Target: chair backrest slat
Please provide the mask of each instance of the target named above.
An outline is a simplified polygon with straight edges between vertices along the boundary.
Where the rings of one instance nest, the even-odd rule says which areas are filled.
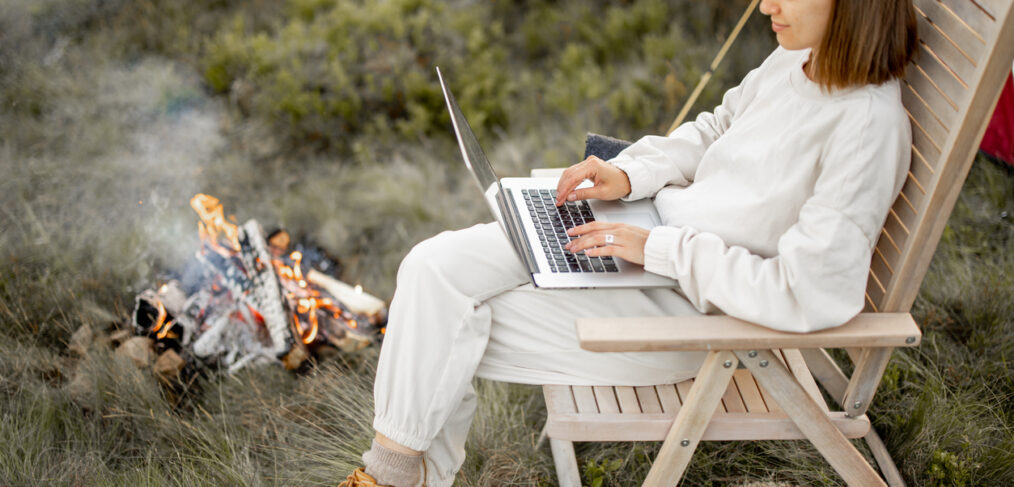
[[[903,100],[912,124],[912,165],[901,193],[890,210],[872,259],[867,290],[867,309],[875,311],[909,311],[970,166],[1014,57],[1014,7],[1009,0],[915,0],[921,39],[919,57],[907,70],[903,86]]]
[[[945,36],[949,39],[966,55],[973,59],[981,59],[985,49],[985,42],[981,34],[974,30],[952,11],[941,3],[933,2],[925,2],[919,6],[919,12],[931,23],[938,26]]]
[[[971,0],[939,0],[945,6],[967,25],[984,39],[989,35],[993,34],[992,29],[1000,11],[1006,11],[1006,7],[1000,7],[998,2],[991,2],[980,0],[978,2]],[[990,5],[988,13],[982,6],[983,3]]]
[[[926,103],[905,85],[902,90],[902,100],[912,119],[913,130],[917,129],[927,136],[936,148],[940,148],[944,145],[949,133],[949,128],[942,123],[929,108]]]
[[[918,25],[920,38],[923,43],[924,49],[936,56],[962,81],[967,85],[970,85],[975,73],[975,63],[965,55],[945,33],[940,30],[940,26],[933,23],[921,14],[917,16],[919,20]]]
[[[918,98],[931,111],[933,116],[948,130],[952,127],[958,114],[957,107],[953,102],[931,84],[928,79],[919,75],[917,70],[915,74],[911,79],[906,79],[903,85],[905,91]]]
[[[1002,5],[1008,4],[1010,0],[976,0],[977,5],[988,15],[996,20],[997,17],[1003,9]]]
[[[918,70],[957,107],[962,106],[967,103],[968,91],[968,86],[961,80],[931,51],[924,44],[920,44],[918,58],[909,68],[906,78],[911,78],[913,69]]]

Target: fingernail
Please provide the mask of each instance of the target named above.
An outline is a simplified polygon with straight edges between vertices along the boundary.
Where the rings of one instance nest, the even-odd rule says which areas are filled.
[[[570,193],[567,198],[569,201],[573,201],[577,200],[577,197],[575,193]]]

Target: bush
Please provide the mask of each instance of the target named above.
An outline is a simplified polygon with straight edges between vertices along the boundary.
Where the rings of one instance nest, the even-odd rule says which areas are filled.
[[[287,18],[274,32],[249,32],[243,15],[238,15],[208,42],[203,61],[205,78],[211,88],[220,93],[233,92],[241,109],[254,116],[266,117],[301,142],[318,140],[325,148],[343,140],[350,134],[422,136],[449,121],[443,114],[443,98],[433,79],[433,65],[440,65],[462,75],[466,69],[454,69],[471,59],[476,63],[468,69],[469,86],[456,91],[460,102],[480,127],[503,123],[510,82],[502,73],[487,67],[503,64],[502,29],[480,22],[472,7],[458,9],[426,0],[396,0],[381,2],[343,1],[296,0],[289,3]],[[243,86],[253,88],[246,93],[240,92]]]
[[[583,113],[635,133],[664,129],[680,101],[718,46],[711,31],[688,32],[686,14],[703,9],[689,2],[646,0],[618,6],[610,2],[440,2],[429,0],[289,0],[281,21],[267,30],[251,28],[246,12],[238,13],[205,43],[200,61],[207,84],[216,92],[230,95],[243,115],[267,119],[298,145],[313,141],[318,148],[348,148],[350,137],[365,135],[373,139],[416,138],[447,130],[448,119],[433,68],[441,65],[464,112],[479,135],[514,123],[529,124],[544,117],[573,117]],[[725,8],[706,6],[712,17]]]

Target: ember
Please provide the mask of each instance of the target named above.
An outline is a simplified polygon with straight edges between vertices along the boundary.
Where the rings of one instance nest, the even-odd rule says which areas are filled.
[[[182,277],[163,284],[157,291],[149,289],[137,295],[133,319],[135,333],[153,339],[157,353],[174,352],[187,360],[226,368],[231,372],[252,364],[280,363],[290,369],[298,368],[309,356],[322,355],[339,350],[349,352],[368,346],[382,336],[387,313],[384,302],[338,280],[337,265],[318,250],[312,251],[315,259],[308,259],[300,249],[289,250],[291,239],[285,231],[274,231],[267,240],[259,224],[252,219],[241,226],[227,219],[219,199],[199,193],[189,202],[200,218],[199,229],[201,245]]]

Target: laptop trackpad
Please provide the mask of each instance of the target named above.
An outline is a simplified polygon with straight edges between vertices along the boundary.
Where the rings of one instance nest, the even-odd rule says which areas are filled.
[[[596,216],[597,220],[620,223],[625,223],[647,229],[651,229],[656,225],[650,213],[644,212],[596,212]]]

